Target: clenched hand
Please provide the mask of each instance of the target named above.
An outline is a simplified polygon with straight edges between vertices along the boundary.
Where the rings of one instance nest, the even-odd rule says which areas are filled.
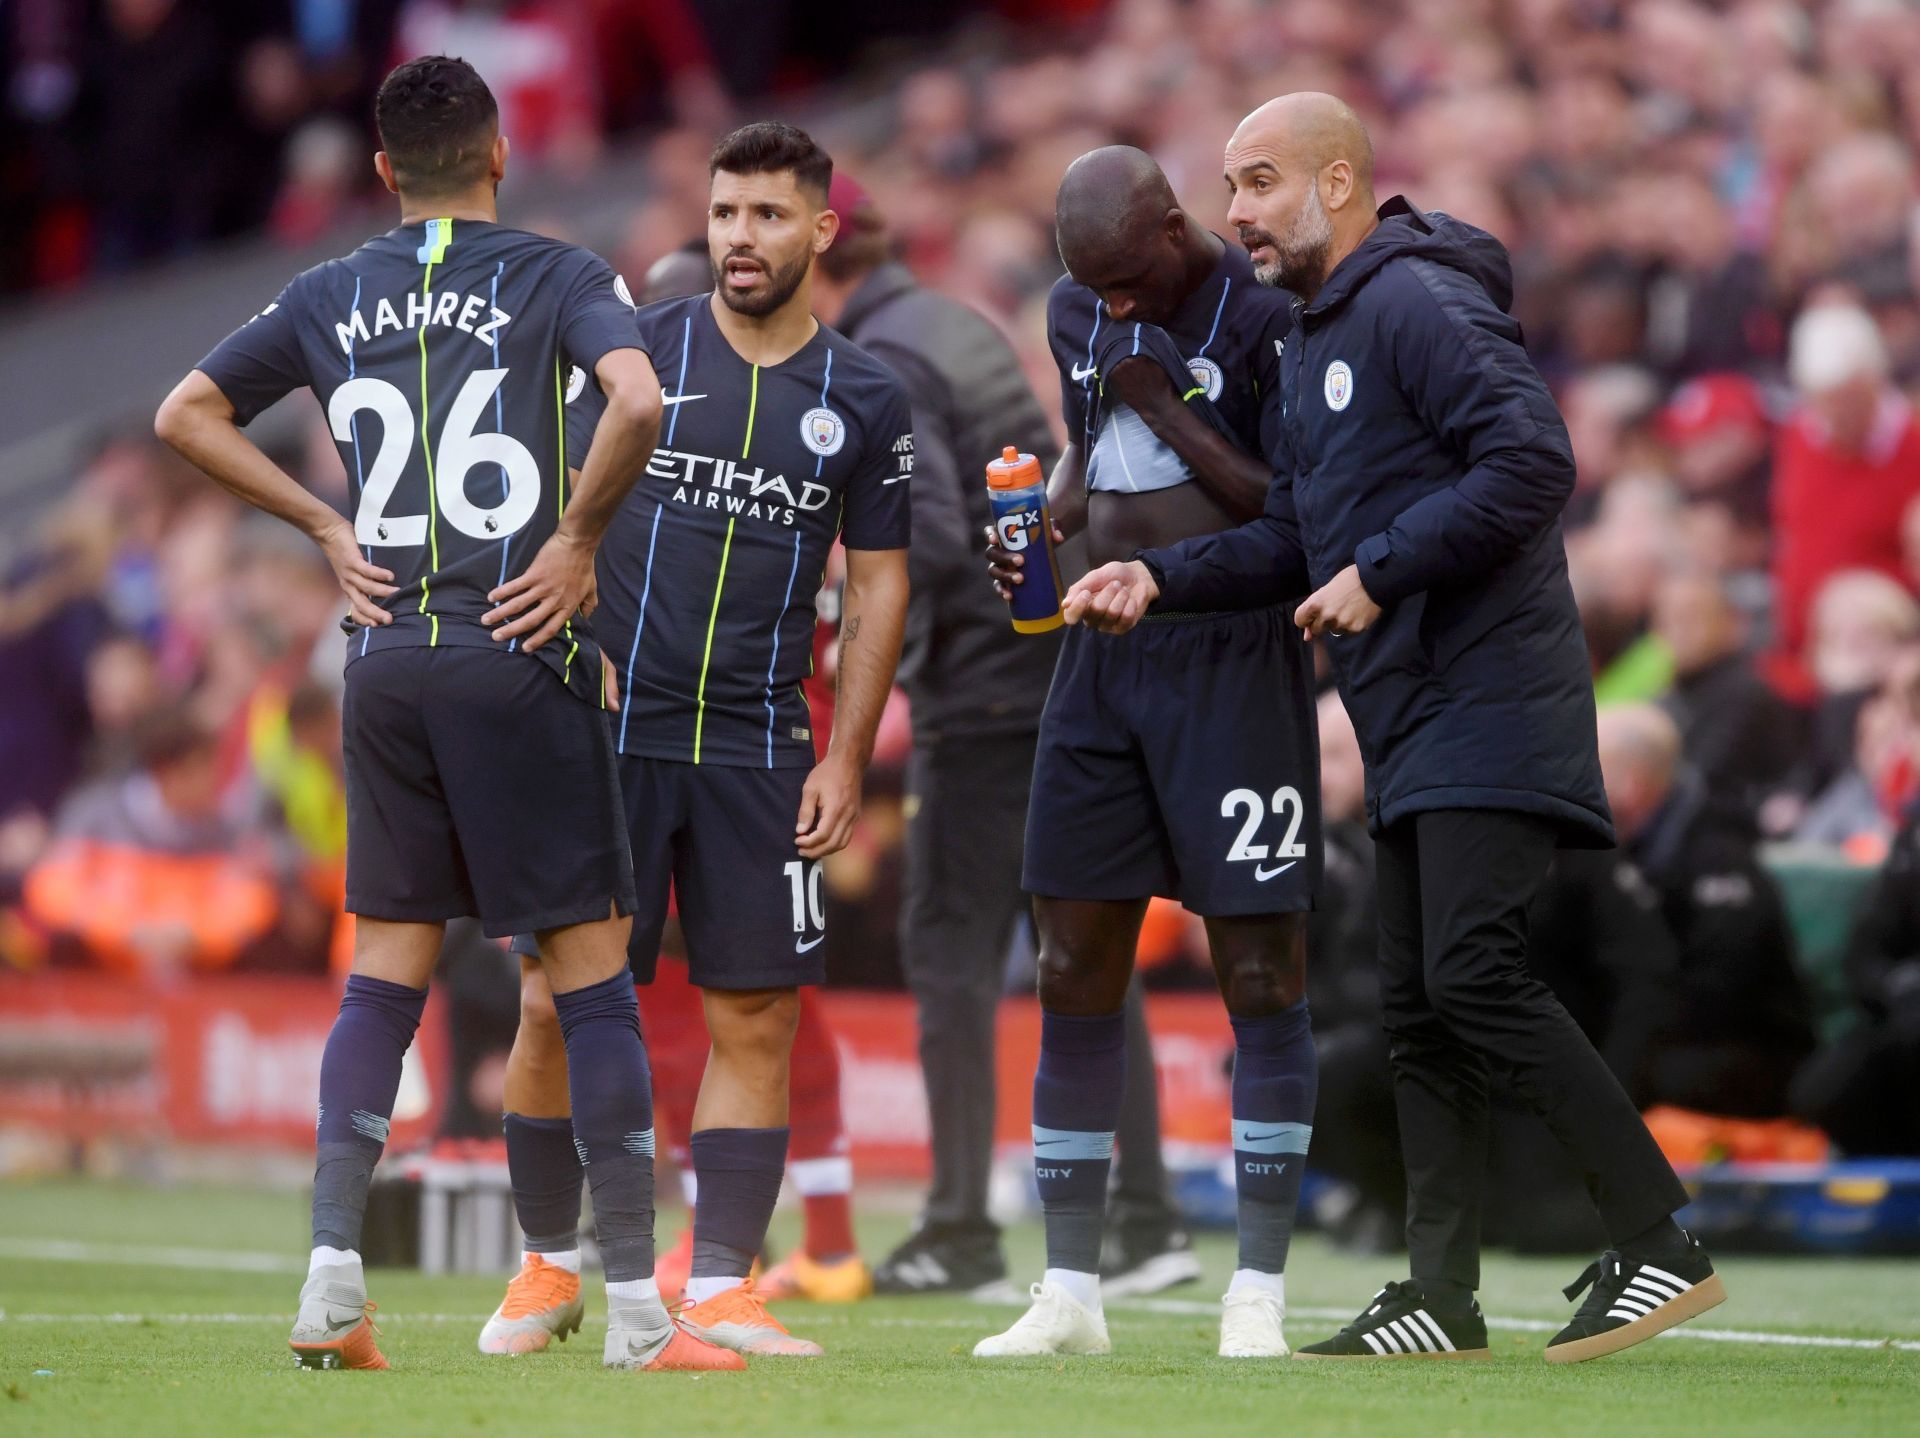
[[[1364,633],[1379,617],[1383,610],[1367,593],[1355,565],[1349,565],[1299,606],[1293,619],[1308,641],[1324,632],[1339,637]]]

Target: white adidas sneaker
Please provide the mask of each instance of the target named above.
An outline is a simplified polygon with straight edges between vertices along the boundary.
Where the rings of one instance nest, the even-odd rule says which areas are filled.
[[[1242,1290],[1224,1295],[1218,1355],[1228,1358],[1286,1358],[1291,1353],[1283,1333],[1285,1303],[1275,1294],[1258,1290]]]
[[[1032,1307],[1005,1332],[979,1341],[972,1350],[975,1357],[988,1358],[1057,1355],[1106,1355],[1112,1351],[1103,1312],[1084,1307],[1061,1287],[1042,1281],[1031,1286]]]

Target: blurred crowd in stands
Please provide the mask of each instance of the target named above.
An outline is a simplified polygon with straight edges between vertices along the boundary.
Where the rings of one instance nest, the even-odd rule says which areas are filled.
[[[1920,1083],[1920,395],[1920,9],[1901,0],[1283,0],[1123,0],[984,8],[950,37],[894,51],[893,83],[855,104],[834,88],[795,91],[772,107],[807,121],[873,196],[899,252],[923,282],[971,303],[1006,329],[1048,405],[1058,389],[1042,333],[1055,185],[1074,155],[1119,140],[1152,151],[1193,213],[1224,231],[1220,149],[1243,112],[1284,90],[1330,89],[1353,101],[1373,129],[1379,190],[1487,227],[1510,247],[1529,347],[1557,389],[1581,471],[1565,534],[1595,670],[1605,772],[1623,848],[1567,858],[1536,915],[1538,963],[1643,1102],[1765,1121],[1798,1114],[1854,1150],[1920,1152],[1913,1106],[1883,1101]],[[298,538],[240,515],[140,437],[106,443],[0,596],[0,879],[9,911],[0,952],[17,964],[70,960],[121,968],[325,965],[339,894],[336,594]],[[288,240],[311,234],[328,184],[362,199],[367,88],[397,50],[463,49],[497,85],[517,156],[588,166],[607,133],[642,125],[650,179],[611,258],[630,277],[701,231],[708,145],[727,117],[757,112],[707,26],[725,8],[689,1],[232,5],[231,27],[169,0],[110,0],[49,59],[12,36],[9,131],[29,137],[37,210],[17,258],[43,283],[263,224]],[[1321,711],[1330,856],[1312,953],[1312,997],[1327,1067],[1323,1101],[1358,1116],[1386,1099],[1371,974],[1370,861],[1352,732],[1330,696]],[[839,979],[893,982],[900,824],[898,735],[878,766],[863,837],[834,873]],[[1856,875],[1828,971],[1811,974],[1782,874],[1796,864]],[[1206,982],[1195,928],[1171,907],[1151,921],[1142,951],[1158,985]],[[1385,1193],[1372,1151],[1341,1158],[1335,1124],[1322,1122],[1315,1156]],[[298,470],[340,499],[346,481],[317,421]],[[168,918],[198,895],[217,919],[204,931]],[[22,0],[7,20],[65,16],[76,7]],[[563,216],[515,216],[530,228],[565,229]],[[770,8],[800,30],[811,10]],[[202,182],[232,192],[186,203]]]

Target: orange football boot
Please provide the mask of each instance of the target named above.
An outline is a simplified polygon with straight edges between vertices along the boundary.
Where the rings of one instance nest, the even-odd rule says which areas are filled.
[[[378,1333],[370,1318],[376,1306],[366,1299],[363,1273],[358,1265],[324,1265],[310,1276],[301,1291],[299,1310],[288,1343],[299,1365],[315,1369],[347,1369],[384,1370],[391,1366],[376,1344]]]
[[[681,1308],[676,1317],[682,1329],[718,1347],[758,1356],[819,1357],[824,1353],[818,1344],[793,1336],[768,1310],[751,1277],[740,1284],[702,1302]]]
[[[521,1271],[510,1281],[504,1300],[484,1326],[478,1341],[479,1352],[492,1355],[521,1355],[544,1351],[556,1336],[563,1342],[581,1327],[584,1309],[579,1274],[546,1261],[540,1254],[526,1254]]]

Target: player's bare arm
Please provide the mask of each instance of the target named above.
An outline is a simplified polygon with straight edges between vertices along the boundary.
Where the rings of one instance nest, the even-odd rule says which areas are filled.
[[[1175,389],[1165,369],[1145,357],[1124,359],[1105,376],[1106,388],[1140,415],[1150,429],[1186,463],[1200,487],[1239,523],[1259,517],[1265,505],[1271,473],[1264,461],[1246,453],[1194,414]]]
[[[808,860],[824,858],[847,845],[861,810],[861,780],[873,750],[877,728],[891,690],[903,638],[909,594],[907,550],[848,550],[840,641],[835,719],[827,753],[806,781],[796,830],[798,852]]]
[[[1084,453],[1077,444],[1068,443],[1048,480],[1048,508],[1053,521],[1054,544],[1061,544],[1084,531],[1087,522],[1088,502],[1085,484]],[[1003,547],[993,525],[984,528],[989,577],[997,593],[1005,600],[1012,600],[1011,585],[1023,583],[1024,558]]]
[[[392,572],[370,562],[357,546],[352,525],[273,462],[237,427],[235,406],[206,374],[194,369],[175,388],[156,412],[155,435],[236,497],[301,529],[320,547],[332,567],[357,624],[377,626],[392,623],[392,615],[375,601],[396,594]]]

